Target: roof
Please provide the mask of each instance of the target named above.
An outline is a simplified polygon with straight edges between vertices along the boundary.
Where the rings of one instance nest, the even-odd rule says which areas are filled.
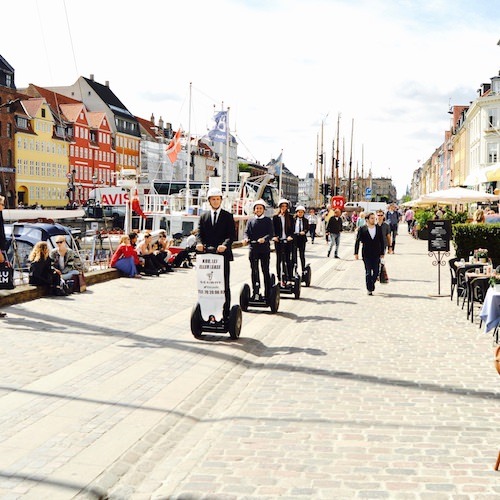
[[[125,117],[129,119],[135,120],[134,116],[113,92],[108,85],[104,85],[99,83],[94,80],[84,77],[82,77],[85,81],[95,92],[99,96],[103,102],[105,102],[115,115],[121,116]]]
[[[153,132],[156,128],[154,122],[151,122],[153,121],[142,118],[135,116],[136,119],[139,123],[144,132],[152,138],[155,139],[157,135]]]
[[[106,115],[104,112],[87,112],[87,117],[90,128],[98,129],[101,128],[102,123]],[[109,125],[108,126],[108,130],[110,130]]]
[[[23,106],[26,111],[30,117],[35,117],[43,104],[46,102],[44,98],[30,98],[22,101]]]

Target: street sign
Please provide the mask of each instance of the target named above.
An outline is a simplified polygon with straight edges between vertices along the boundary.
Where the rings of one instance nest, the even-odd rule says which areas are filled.
[[[365,197],[368,201],[369,200],[372,198],[372,188],[368,187],[365,190]]]
[[[15,172],[15,168],[13,167],[0,167],[0,172],[7,173],[13,173]]]

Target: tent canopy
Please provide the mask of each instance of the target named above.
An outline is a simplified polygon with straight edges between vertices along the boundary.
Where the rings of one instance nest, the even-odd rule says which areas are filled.
[[[449,189],[426,194],[421,196],[421,200],[425,202],[438,203],[462,203],[485,202],[489,202],[498,201],[500,197],[498,195],[494,195],[487,193],[460,187],[454,187]]]

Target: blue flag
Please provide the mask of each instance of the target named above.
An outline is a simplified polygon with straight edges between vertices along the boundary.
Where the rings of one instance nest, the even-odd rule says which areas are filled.
[[[281,175],[282,163],[282,151],[279,156],[276,160],[272,161],[268,168],[268,173],[272,174],[276,176]]]
[[[208,136],[212,141],[217,142],[226,142],[227,140],[228,129],[227,124],[227,111],[221,111],[216,113],[214,117],[214,121],[215,123],[213,128],[208,132]]]

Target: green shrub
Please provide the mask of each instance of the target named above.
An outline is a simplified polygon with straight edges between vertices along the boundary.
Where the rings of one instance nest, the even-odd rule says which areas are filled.
[[[492,262],[494,267],[500,265],[500,223],[494,224],[456,224],[452,225],[452,231],[453,243],[457,257],[466,259],[475,250],[479,248],[483,248],[488,250],[488,255]]]

